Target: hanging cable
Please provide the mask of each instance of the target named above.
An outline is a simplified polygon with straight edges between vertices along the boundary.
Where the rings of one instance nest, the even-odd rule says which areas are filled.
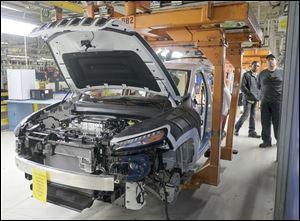
[[[136,190],[136,196],[137,194],[136,201],[140,204],[144,204],[144,196],[142,184],[141,185],[138,181],[137,183]],[[138,187],[140,190],[139,194],[138,192]]]
[[[168,220],[170,220],[168,210],[167,194],[166,188],[166,184],[164,180],[165,180],[165,173],[163,170],[163,178],[162,182],[163,186],[165,199],[165,204],[164,202],[165,206],[165,210],[166,218]]]
[[[164,199],[165,197],[164,201],[166,218],[168,220],[170,220],[168,210],[167,193],[166,189],[165,176],[165,171],[164,167],[163,160],[162,152],[160,151],[158,152],[159,166],[159,170],[162,174],[163,176],[161,180],[160,178],[160,181],[163,187],[164,193]]]

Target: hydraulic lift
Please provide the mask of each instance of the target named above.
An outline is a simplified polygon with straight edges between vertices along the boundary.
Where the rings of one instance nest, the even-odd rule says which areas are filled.
[[[203,183],[205,183],[217,186],[220,181],[220,159],[227,160],[232,160],[233,148],[232,149],[234,124],[236,114],[239,92],[243,56],[241,44],[246,41],[250,41],[254,42],[260,46],[263,42],[263,34],[255,18],[246,2],[214,4],[212,1],[198,6],[161,11],[151,12],[146,2],[143,7],[139,2],[127,1],[125,4],[125,15],[119,14],[112,14],[112,17],[119,18],[140,33],[148,42],[152,47],[189,46],[195,48],[203,53],[214,66],[213,107],[212,111],[214,114],[212,122],[211,152],[209,158],[205,163],[182,188],[197,188]],[[223,99],[224,74],[226,58],[235,69],[233,88],[230,109],[225,147],[221,148],[221,115]],[[88,7],[88,17],[94,17],[94,7],[91,3]],[[137,8],[144,8],[145,13],[139,14],[135,13]],[[228,21],[235,26],[228,26]]]

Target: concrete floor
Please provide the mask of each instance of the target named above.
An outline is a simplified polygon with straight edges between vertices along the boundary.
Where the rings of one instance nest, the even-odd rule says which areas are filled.
[[[203,184],[198,190],[185,190],[181,192],[175,205],[169,207],[170,219],[207,219],[211,220],[220,219],[258,219],[267,220],[273,219],[275,195],[276,171],[276,158],[277,150],[275,146],[267,149],[263,149],[257,148],[262,139],[247,138],[248,122],[246,122],[240,132],[240,136],[234,138],[234,148],[239,151],[238,155],[234,155],[233,161],[221,161],[221,166],[220,183],[218,187]],[[23,173],[17,169],[14,163],[15,147],[14,136],[12,132],[6,131],[1,131],[1,219],[124,219],[128,220],[143,219],[165,219],[164,207],[162,203],[150,195],[147,196],[147,203],[145,207],[138,211],[131,211],[119,206],[96,201],[91,208],[87,209],[80,213],[57,206],[48,203],[44,204],[31,197],[31,192],[29,188],[30,181],[26,180]],[[260,123],[257,123],[257,131],[260,132]]]

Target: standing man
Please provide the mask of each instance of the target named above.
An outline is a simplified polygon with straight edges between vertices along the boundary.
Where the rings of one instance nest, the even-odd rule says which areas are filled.
[[[239,134],[239,130],[242,126],[245,121],[248,117],[250,112],[250,119],[249,126],[248,137],[259,138],[261,137],[256,133],[255,128],[255,114],[257,101],[261,100],[260,99],[261,94],[258,85],[258,81],[256,75],[257,70],[259,69],[260,65],[258,61],[253,61],[251,64],[251,70],[244,73],[242,80],[241,87],[241,91],[243,92],[244,96],[243,102],[244,108],[243,112],[240,118],[237,122],[235,126],[235,131],[234,133],[237,137]]]
[[[222,121],[221,119],[222,125],[222,139],[226,136],[225,127],[227,119],[229,112],[231,100],[231,95],[230,91],[225,83],[224,84],[223,93],[223,97],[222,114]]]
[[[266,57],[267,61],[268,68],[262,71],[259,76],[258,82],[262,92],[261,111],[262,134],[262,138],[263,142],[259,146],[260,148],[264,148],[272,146],[271,139],[271,122],[273,123],[274,133],[276,140],[278,139],[278,135],[280,116],[281,100],[282,90],[283,70],[277,68],[277,62],[275,56],[270,54]]]

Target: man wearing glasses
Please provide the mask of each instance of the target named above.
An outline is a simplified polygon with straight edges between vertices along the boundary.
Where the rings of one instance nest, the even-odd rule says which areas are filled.
[[[251,64],[251,69],[248,71],[244,73],[242,80],[241,87],[241,91],[242,91],[244,95],[243,104],[244,107],[243,112],[241,116],[235,125],[235,130],[234,134],[237,136],[239,135],[239,131],[243,124],[246,120],[248,117],[250,112],[250,119],[249,124],[248,137],[259,138],[261,137],[256,133],[255,128],[255,119],[256,105],[257,103],[260,99],[261,95],[260,90],[258,86],[257,72],[260,66],[259,62],[254,60]]]

